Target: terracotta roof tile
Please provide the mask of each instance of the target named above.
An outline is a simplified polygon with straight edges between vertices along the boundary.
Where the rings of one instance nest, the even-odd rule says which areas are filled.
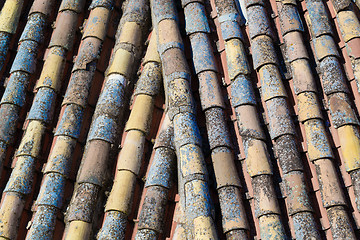
[[[56,91],[60,91],[60,84],[47,86],[40,84],[38,89],[32,106],[27,117],[27,122],[25,132],[16,154],[17,160],[15,166],[4,191],[5,195],[14,193],[18,194],[13,196],[15,202],[19,202],[18,206],[14,208],[13,204],[5,202],[1,205],[2,219],[2,224],[5,224],[3,230],[2,237],[15,238],[17,233],[17,228],[22,210],[24,207],[24,198],[31,193],[34,173],[37,164],[37,160],[43,152],[41,151],[41,142],[45,132],[45,128],[50,125],[50,121],[54,108]],[[66,50],[69,46],[73,44],[73,37],[69,38],[53,47],[49,45],[51,49],[46,61],[45,66],[42,72],[44,74],[51,71],[60,73],[48,77],[55,83],[60,81],[61,73],[65,64]],[[12,71],[24,71],[30,74],[34,72],[33,68],[28,68],[26,64],[27,58],[19,53],[18,58],[26,60],[20,66],[14,62]],[[62,30],[71,30],[76,28],[77,20],[62,29],[59,27],[55,29],[52,39],[56,40],[56,33]],[[76,19],[77,15],[72,12],[65,9],[64,12],[59,13],[59,19],[67,20],[67,15],[72,16]],[[8,212],[11,208],[20,213],[19,217],[12,218],[7,220]],[[53,61],[59,59],[59,65],[51,64],[49,58]],[[22,44],[33,41],[25,37]],[[42,33],[31,35],[34,37],[42,37]],[[34,57],[30,57],[30,62],[34,62]],[[33,31],[30,27],[24,31]],[[44,21],[40,19],[46,16],[40,16],[39,20]],[[73,32],[68,36],[74,36]],[[33,24],[30,20],[28,23]],[[20,92],[17,94],[25,94]]]
[[[271,239],[275,237],[305,239],[311,236],[317,239],[358,239],[360,218],[358,193],[360,189],[358,154],[360,150],[359,129],[359,86],[360,62],[359,2],[347,0],[307,1],[297,2],[293,0],[270,1],[248,0],[241,3],[232,0],[198,1],[186,0],[176,4],[171,0],[155,0],[150,8],[149,1],[137,0],[118,1],[106,0],[78,1],[8,0],[0,5],[2,25],[0,51],[0,76],[5,88],[0,105],[0,156],[2,200],[0,204],[0,236],[13,239],[38,239],[43,237],[57,239],[117,238],[134,239],[154,238],[159,239],[194,238],[199,234],[216,239]],[[153,37],[148,36],[148,22],[152,9]],[[165,87],[159,87],[161,63]],[[157,31],[160,47],[154,46]],[[56,18],[52,29],[48,26]]]

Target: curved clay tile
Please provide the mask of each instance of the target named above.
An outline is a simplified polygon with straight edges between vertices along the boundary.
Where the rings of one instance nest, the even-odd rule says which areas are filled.
[[[163,65],[164,85],[167,101],[168,114],[174,125],[174,141],[178,159],[178,186],[180,198],[180,203],[184,211],[184,220],[186,235],[188,239],[206,238],[204,239],[217,239],[217,235],[212,214],[209,192],[208,175],[200,143],[200,133],[195,119],[194,102],[189,83],[190,79],[190,74],[186,60],[183,51],[184,47],[177,23],[177,14],[175,10],[175,1],[169,0],[162,1],[158,0],[152,1],[152,9],[154,17],[154,24],[158,34],[158,49]]]
[[[139,52],[141,52],[143,40],[146,36],[149,11],[149,7],[146,1],[129,0],[127,3],[116,34],[116,42],[109,66],[106,72],[106,77],[101,94],[97,103],[87,140],[86,149],[82,159],[81,166],[78,172],[76,186],[67,213],[66,218],[67,224],[65,232],[65,239],[75,239],[73,238],[87,239],[91,233],[93,219],[96,206],[99,200],[99,193],[103,190],[106,179],[108,169],[107,168],[111,145],[116,143],[119,132],[122,119],[124,112],[126,88],[130,81],[135,69],[139,62]],[[126,222],[126,218],[118,211],[108,211],[107,219],[116,221],[116,223]],[[116,208],[122,204],[113,204],[109,210],[120,210]],[[131,177],[132,173],[128,171],[126,177]],[[120,228],[116,234],[121,234]],[[135,132],[141,134],[140,130]],[[139,134],[134,137],[140,137]],[[105,232],[110,234],[113,232]]]
[[[221,89],[217,75],[217,68],[209,35],[210,31],[204,5],[197,1],[183,1],[183,5],[185,17],[186,31],[190,39],[195,71],[199,80],[199,91],[202,109],[205,115],[206,119],[207,132],[211,151],[211,156],[215,173],[217,189],[220,203],[222,219],[223,230],[228,239],[247,239],[249,227],[240,191],[241,185],[234,161],[235,159],[232,149],[230,135],[225,118],[225,106],[222,95]],[[225,28],[232,32],[231,26],[232,22]],[[218,7],[222,7],[225,5],[219,4]]]
[[[340,29],[341,35],[345,43],[347,52],[350,58],[353,71],[358,90],[360,93],[360,52],[359,48],[360,44],[360,21],[354,10],[355,6],[352,5],[351,1],[341,0],[332,0],[333,6],[337,13],[336,18]],[[345,163],[347,166],[346,171],[350,174],[354,187],[355,195],[360,195],[360,158],[359,154],[360,148],[359,131],[358,127],[352,126],[354,127],[345,127],[338,132],[341,133],[340,140],[342,140],[342,152]],[[360,198],[357,197],[355,201],[359,212],[360,210]]]
[[[6,1],[3,6],[0,13],[0,70],[3,68],[7,52],[8,52],[10,43],[12,37],[15,33],[18,25],[21,13],[23,6],[24,0],[6,0]]]
[[[12,64],[10,75],[7,86],[1,100],[0,107],[0,149],[0,171],[2,171],[3,165],[9,146],[14,142],[16,127],[19,120],[19,115],[26,102],[26,90],[28,86],[31,75],[35,73],[38,52],[43,42],[46,29],[49,25],[48,18],[54,1],[35,0],[29,14],[27,23],[23,32],[19,40],[19,45],[17,50],[17,54]]]
[[[240,32],[236,35],[230,33],[228,20],[224,17],[224,21],[220,23],[223,37],[225,41],[225,48],[227,55],[228,67],[230,72],[229,76],[233,80],[231,84],[232,102],[234,108],[237,115],[240,133],[244,140],[246,159],[248,169],[250,176],[255,177],[259,175],[272,173],[257,168],[265,165],[261,163],[261,158],[268,159],[268,153],[264,143],[262,148],[257,147],[257,149],[262,149],[262,152],[252,150],[257,144],[249,144],[250,139],[254,142],[266,140],[260,126],[256,110],[256,103],[249,76],[247,76],[249,69],[246,59],[246,53],[242,41],[243,41],[241,33],[233,18],[233,32]],[[274,146],[278,156],[279,164],[284,174],[283,178],[286,190],[288,212],[294,218],[295,234],[298,239],[305,239],[310,237],[319,238],[319,234],[317,230],[305,183],[302,164],[296,144],[296,139],[291,128],[285,126],[286,124],[280,127],[271,123],[277,116],[273,114],[269,114],[270,118],[270,132],[273,134]],[[264,100],[267,103],[268,111],[286,116],[286,110],[282,111],[279,105],[270,103],[278,98],[285,98],[286,94],[280,81],[280,76],[274,68],[266,69],[266,65],[262,65],[263,69],[260,75],[261,80],[263,81],[262,92]],[[272,37],[273,35],[262,2],[257,3],[253,2],[247,2],[249,21],[249,34],[253,39],[260,38],[265,35]],[[268,48],[268,54],[273,56],[260,57],[253,62],[261,60],[268,61],[263,64],[272,63],[272,59],[276,59],[275,54]],[[271,239],[270,233],[260,226],[260,235]],[[270,47],[272,43],[270,42],[264,47]],[[291,117],[287,114],[287,118]]]
[[[166,115],[165,117],[155,143],[154,148],[154,157],[145,184],[145,196],[139,217],[138,229],[134,238],[138,240],[147,239],[158,239],[164,231],[165,214],[168,197],[170,189],[173,187],[175,181],[176,157],[173,141],[173,128],[172,123]]]
[[[32,192],[32,183],[37,161],[40,157],[41,144],[43,139],[46,127],[50,126],[54,106],[56,102],[56,96],[60,90],[61,86],[61,81],[67,53],[74,43],[74,37],[78,22],[79,14],[70,9],[64,9],[59,12],[54,31],[49,46],[49,51],[39,80],[40,84],[46,77],[46,84],[37,85],[35,98],[27,117],[27,123],[24,135],[21,140],[20,145],[15,156],[16,160],[16,164],[7,183],[4,192],[4,200],[1,205],[0,214],[0,225],[2,229],[1,236],[11,239],[15,238],[17,234],[21,215],[23,210],[26,196]],[[85,1],[76,1],[76,4],[81,10],[84,6]],[[67,38],[61,37],[63,33]]]
[[[2,194],[0,209],[0,239],[6,239],[162,239],[358,239],[360,177],[359,164],[360,147],[359,132],[359,94],[355,85],[359,77],[359,11],[356,0],[269,0],[181,0],[125,0],[66,0],[56,3],[51,0],[25,0],[22,12],[27,12],[33,2],[23,34],[7,23],[0,26],[0,51],[10,46],[0,77],[6,88],[0,104],[0,190]],[[23,0],[8,0],[0,2],[3,9],[0,19],[16,20]],[[153,33],[157,32],[160,45],[156,48],[154,33],[146,54],[143,50],[148,33],[150,2],[153,7]],[[43,41],[50,41],[41,72],[36,65],[43,57]],[[33,100],[29,88],[39,76]],[[55,6],[60,6],[58,18],[51,29],[48,25],[57,16]],[[52,38],[43,39],[55,29]],[[72,38],[81,31],[83,38]],[[11,2],[15,8],[6,12]],[[159,81],[165,81],[165,89],[160,86]],[[90,8],[82,12],[83,3]],[[254,64],[247,60],[252,55]],[[164,121],[159,131],[160,118]],[[21,20],[18,29],[25,26]],[[133,100],[129,111],[130,95]],[[158,132],[157,140],[151,138]]]
[[[105,209],[105,217],[103,225],[98,235],[98,239],[119,239],[124,238],[128,216],[132,207],[133,197],[136,180],[139,176],[143,156],[144,152],[145,138],[149,133],[155,98],[159,91],[161,82],[161,68],[160,59],[156,50],[157,46],[156,41],[156,33],[151,36],[149,47],[143,63],[144,68],[138,82],[135,91],[135,98],[131,112],[125,128],[126,136],[118,158],[114,182],[112,189],[108,197]],[[160,231],[159,227],[157,230]]]
[[[274,238],[283,239],[287,238],[280,216],[280,210],[274,189],[274,185],[272,177],[273,173],[268,151],[264,141],[265,137],[260,126],[260,120],[257,114],[256,103],[249,75],[249,66],[247,62],[245,50],[241,38],[233,39],[226,36],[226,31],[222,30],[225,34],[226,38],[225,47],[229,69],[234,69],[229,75],[233,82],[231,86],[232,103],[237,115],[240,133],[243,138],[247,169],[251,178],[252,186],[254,190],[255,210],[255,217],[259,219],[260,234],[262,239],[270,239]],[[248,20],[250,38],[253,55],[254,67],[259,73],[262,84],[262,96],[267,108],[269,114],[270,126],[270,135],[277,145],[276,141],[283,137],[288,136],[287,148],[296,153],[293,143],[292,145],[294,131],[285,105],[283,105],[285,100],[286,94],[279,81],[280,75],[276,67],[277,60],[273,50],[272,39],[273,35],[264,6],[263,1],[245,1]],[[294,164],[295,168],[299,169],[299,160],[295,153]],[[234,50],[236,49],[237,54],[233,54]],[[282,121],[282,125],[276,124]]]
[[[89,17],[85,26],[81,44],[74,65],[67,90],[63,102],[63,114],[59,119],[52,150],[48,159],[44,173],[44,177],[35,206],[37,207],[31,227],[28,232],[26,239],[41,239],[45,238],[49,239],[53,238],[57,214],[62,207],[65,188],[66,179],[69,178],[71,162],[75,148],[76,143],[79,137],[85,109],[87,105],[89,94],[89,90],[95,73],[97,62],[106,33],[112,7],[112,1],[104,0],[106,1],[93,1]],[[46,81],[38,82],[37,86],[46,85]]]
[[[296,5],[290,4],[283,4],[279,2],[277,6],[282,26],[282,32],[286,47],[287,54],[290,62],[294,81],[294,88],[298,103],[299,116],[299,120],[304,126],[307,139],[307,145],[309,160],[314,164],[318,174],[319,183],[323,185],[320,187],[324,206],[327,210],[330,218],[331,208],[340,205],[346,206],[346,204],[336,172],[332,162],[334,156],[327,134],[321,111],[321,106],[318,99],[317,92],[316,83],[311,71],[309,59],[303,38],[301,33],[304,29],[291,27],[291,25],[302,25]],[[336,225],[332,225],[332,232],[343,231],[341,227],[337,229]],[[345,212],[344,214],[344,221],[349,222]],[[328,86],[331,84],[325,84]],[[331,189],[331,192],[327,192]]]
[[[346,45],[346,49],[349,56],[351,60],[351,64],[353,72],[358,88],[359,93],[360,91],[360,51],[358,47],[360,44],[360,22],[358,17],[352,8],[347,8],[349,9],[342,10],[338,12],[336,17],[340,30],[343,39]]]
[[[324,35],[313,35],[314,51],[320,66],[322,84],[327,98],[333,124],[336,129],[339,136],[342,151],[346,170],[349,172],[359,169],[360,141],[357,117],[350,103],[349,92],[346,83],[346,78],[343,72],[338,59],[339,55],[332,35],[328,33]],[[347,237],[349,239],[355,239],[354,231],[346,211],[346,203],[342,193],[340,183],[336,176],[335,168],[331,166],[331,159],[322,159],[317,161],[319,165],[317,169],[320,184],[326,184],[320,188],[322,191],[322,198],[324,206],[327,210],[333,237],[339,239]],[[309,11],[310,26],[313,30],[315,22],[319,21],[318,9],[325,13],[323,2],[319,1],[306,1],[306,5]],[[325,25],[331,25],[326,15],[321,17]],[[337,224],[340,220],[343,224]],[[359,179],[352,179],[355,182]],[[319,30],[322,30],[320,25]]]

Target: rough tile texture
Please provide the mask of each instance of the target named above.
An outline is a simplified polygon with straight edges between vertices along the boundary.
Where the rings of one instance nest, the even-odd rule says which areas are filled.
[[[137,34],[132,34],[136,26],[126,26],[125,22],[136,22],[140,15],[126,13],[126,8],[137,8],[136,1],[114,1],[105,35],[98,35],[103,22],[90,14],[94,8],[109,8],[110,0],[86,0],[84,11],[77,9],[75,0],[56,1],[49,9],[42,9],[41,0],[24,0],[18,25],[9,41],[1,40],[9,34],[0,29],[1,43],[9,47],[0,74],[0,115],[5,117],[0,120],[0,189],[2,196],[0,207],[0,223],[10,212],[18,216],[19,226],[16,239],[30,238],[32,223],[41,229],[40,219],[53,227],[53,239],[63,239],[67,222],[90,229],[85,235],[95,239],[100,229],[114,235],[103,222],[118,221],[124,229],[117,229],[128,239],[171,239],[187,232],[187,221],[195,217],[186,215],[183,197],[184,190],[193,193],[197,187],[196,181],[208,182],[210,193],[204,197],[211,206],[204,206],[207,216],[213,219],[218,237],[222,239],[271,239],[272,233],[302,239],[319,234],[321,239],[360,239],[360,198],[356,193],[360,191],[360,160],[353,154],[360,150],[359,122],[360,100],[358,85],[360,77],[359,6],[346,0],[308,1],[281,0],[277,1],[244,0],[238,21],[244,23],[247,15],[248,24],[237,24],[234,1],[223,0],[183,1],[176,4],[179,23],[179,33],[167,36],[162,60],[166,62],[166,75],[178,76],[166,95],[162,86],[158,96],[153,96],[152,122],[139,130],[134,124],[125,126],[133,109],[142,109],[135,104],[138,96],[151,96],[159,89],[146,81],[139,86],[135,85],[142,71],[150,77],[154,75],[149,66],[160,60],[149,57],[132,74],[119,67],[127,63],[115,57],[115,52],[130,53],[140,60],[145,54],[149,40],[144,45]],[[106,125],[96,133],[91,133],[90,124],[101,113],[112,114],[116,103],[94,113],[104,81],[109,71],[126,79],[127,83],[122,102],[122,120],[117,125],[121,133],[112,140],[99,138],[100,131],[106,131]],[[197,133],[183,131],[184,135],[194,137],[192,151],[182,146],[175,150],[170,140],[173,131],[160,131],[164,122],[169,125],[165,114],[168,102],[184,106],[170,111],[173,117],[180,112],[197,110],[195,115],[201,139]],[[176,184],[178,172],[163,159],[175,153],[182,154],[182,163],[198,154],[203,155],[207,176],[191,175],[192,185]],[[118,173],[129,172],[133,178],[129,187],[132,197],[126,212],[105,206],[115,178],[125,177]],[[60,86],[39,80],[51,48],[66,48]],[[116,160],[122,147],[128,144],[129,139],[140,139],[136,144],[142,148],[135,170],[129,167],[116,166]],[[54,24],[57,18],[66,16],[67,21],[77,21],[71,34],[57,36],[54,41],[50,41],[54,27],[69,27],[65,22]],[[63,153],[71,160],[67,170],[57,168],[57,150],[62,142],[72,147]],[[35,149],[23,145],[26,129],[34,129],[33,142],[41,137]],[[26,176],[30,164],[33,172],[25,188],[20,189],[12,176]],[[73,200],[82,212],[67,210],[75,192],[79,197]],[[105,173],[99,175],[96,167],[99,159],[106,159],[102,162]],[[57,98],[41,92],[40,88],[53,89]],[[129,34],[116,36],[119,23]],[[91,166],[80,166],[84,155],[89,157]],[[47,24],[33,15],[49,14]],[[170,18],[168,9],[160,4],[161,14]],[[184,119],[180,129],[194,129]],[[136,138],[128,133],[141,131],[145,137]],[[164,21],[165,29],[174,28],[173,21]],[[39,24],[27,31],[25,26],[32,21]],[[44,111],[50,98],[54,100],[52,108]],[[191,78],[191,85],[184,90],[184,81]],[[189,196],[194,202],[202,199],[195,194]],[[37,120],[43,127],[35,127],[30,123]],[[186,95],[191,89],[194,100],[189,100]],[[181,172],[191,172],[191,168],[182,166]],[[70,37],[74,39],[73,47],[67,46]],[[24,161],[22,167],[15,168],[17,161]],[[79,169],[88,169],[85,174],[78,175]],[[101,49],[100,53],[92,53],[93,47]],[[108,67],[109,63],[116,61],[117,67]],[[91,173],[98,178],[89,180]],[[136,86],[140,89],[131,96]],[[161,4],[173,1],[159,0]],[[0,9],[4,6],[4,1],[0,1]],[[9,236],[4,233],[0,230],[0,236]],[[84,19],[94,19],[90,24]],[[183,45],[177,41],[180,35]],[[35,1],[38,5],[30,10]],[[103,14],[100,9],[95,14]],[[61,196],[57,195],[61,186]]]

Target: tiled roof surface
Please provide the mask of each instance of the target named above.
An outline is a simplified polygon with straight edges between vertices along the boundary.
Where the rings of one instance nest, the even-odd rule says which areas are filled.
[[[360,134],[359,121],[360,99],[360,1],[342,0],[241,0],[128,0],[123,2],[119,0],[0,0],[0,73],[1,91],[0,114],[0,239],[292,239],[360,239]]]

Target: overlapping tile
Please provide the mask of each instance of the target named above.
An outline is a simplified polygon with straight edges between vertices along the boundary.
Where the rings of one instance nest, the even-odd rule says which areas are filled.
[[[319,53],[324,48],[318,47],[315,43],[314,48],[317,57],[320,62],[321,74],[321,80],[323,81],[324,91],[327,97],[329,107],[333,124],[336,129],[339,136],[342,151],[346,170],[352,177],[355,192],[359,192],[358,185],[358,180],[355,175],[358,170],[359,158],[358,160],[359,138],[358,120],[355,112],[352,106],[348,89],[346,85],[346,78],[340,66],[339,59],[335,56],[329,53],[324,54],[323,58],[319,59]],[[324,41],[324,38],[314,36],[314,41],[318,41],[323,46],[330,49],[334,41],[331,35],[324,35],[329,40]],[[343,231],[337,231],[333,230],[333,235],[340,234],[339,236],[343,236],[351,234],[351,227],[349,227],[347,233],[344,228]],[[318,16],[316,12],[312,11],[310,14],[311,23],[318,21]],[[313,1],[306,2],[309,10],[313,8]],[[321,2],[317,2],[317,6],[320,8],[324,8]],[[332,52],[337,52],[337,49],[333,49]],[[327,19],[323,20],[327,20],[327,24],[330,24]],[[345,227],[347,225],[341,225]]]
[[[175,2],[170,0],[162,1],[157,0],[152,2],[152,9],[154,16],[154,20],[158,34],[159,53],[163,64],[164,84],[167,102],[168,114],[174,125],[174,142],[178,158],[178,187],[180,198],[180,203],[184,212],[184,221],[186,237],[190,239],[202,238],[217,239],[217,235],[211,210],[212,206],[210,201],[208,179],[208,175],[200,145],[200,133],[196,122],[194,108],[194,102],[190,88],[190,74],[183,50],[184,47],[177,24],[177,14],[175,8]],[[198,26],[193,27],[206,27],[202,21]]]
[[[9,49],[10,42],[13,35],[15,34],[19,21],[24,2],[24,0],[7,0],[4,4],[1,10],[0,15],[0,66],[0,70],[3,68],[6,55]]]
[[[285,43],[286,51],[292,71],[294,82],[295,93],[297,98],[299,115],[299,121],[304,124],[306,136],[309,159],[315,166],[320,185],[320,190],[323,200],[323,206],[327,209],[328,217],[332,216],[330,213],[333,207],[340,205],[346,206],[347,204],[343,194],[342,189],[333,164],[334,157],[323,120],[320,102],[319,104],[315,79],[312,74],[308,55],[302,35],[303,28],[293,29],[289,31],[290,26],[286,28],[282,28],[282,32]],[[293,4],[286,4],[280,1],[276,3],[277,5],[281,22],[290,22],[294,25],[302,25],[300,18],[293,18],[292,14],[298,15],[297,6]],[[338,225],[331,225],[333,235],[335,238],[338,232],[345,232],[349,237],[353,234],[347,214],[343,207],[337,210],[341,213],[343,220],[347,224],[342,226]],[[317,54],[318,59],[323,59],[327,56],[333,56],[338,54],[325,46],[321,40],[328,41],[328,35],[320,35],[315,43],[315,50],[317,45],[320,50]],[[332,80],[324,83],[325,92],[331,92],[337,89],[343,89],[343,85],[335,85]],[[330,220],[330,224],[334,224],[336,222]],[[321,27],[317,30],[321,31]],[[319,9],[319,4],[316,8]]]
[[[0,105],[1,105],[0,114],[1,118],[0,129],[1,146],[0,163],[0,171],[2,171],[5,158],[8,148],[14,141],[16,126],[18,122],[20,113],[25,104],[26,92],[31,75],[35,73],[37,60],[38,51],[43,41],[44,32],[49,23],[47,20],[51,11],[52,6],[54,2],[50,1],[36,0],[33,4],[28,17],[28,21],[22,34],[19,40],[18,50],[10,71],[10,75],[6,89],[2,97]]]
[[[282,84],[280,73],[277,67],[278,62],[275,52],[272,38],[274,37],[264,4],[261,2],[247,2],[247,8],[249,28],[249,32],[254,63],[254,67],[259,72],[259,76],[262,83],[262,96],[266,106],[270,123],[269,122],[270,135],[275,143],[274,147],[278,157],[280,166],[284,174],[283,179],[286,186],[287,204],[289,214],[294,217],[295,234],[298,238],[319,237],[306,188],[303,173],[303,168],[297,148],[295,134],[286,101],[287,94]],[[262,238],[271,239],[274,233],[266,229],[273,228],[273,224],[269,220],[275,220],[280,227],[281,225],[279,216],[280,212],[276,204],[276,194],[273,189],[272,192],[266,192],[274,199],[273,204],[268,206],[266,210],[261,202],[265,200],[261,195],[261,191],[255,189],[260,187],[259,181],[272,190],[271,179],[272,170],[265,144],[259,145],[254,149],[263,149],[263,154],[256,155],[257,151],[251,150],[259,140],[266,140],[258,124],[252,126],[248,124],[258,118],[256,111],[251,111],[252,115],[249,115],[249,108],[253,108],[256,103],[253,95],[251,102],[237,103],[236,98],[231,100],[237,114],[240,132],[244,139],[245,150],[247,155],[248,170],[253,179],[254,194],[259,194],[259,197],[255,196],[255,203],[259,210],[255,210],[256,217],[259,218],[259,222],[266,224],[260,227],[260,233]],[[243,91],[242,96],[250,91],[253,92],[249,77],[239,72],[240,75],[234,79],[234,83],[242,79],[239,83],[232,86],[232,98],[239,95],[236,91],[241,91],[241,87],[247,86]],[[256,163],[261,155],[263,159],[267,159],[268,171],[255,168],[256,171],[251,171],[251,166],[264,166],[264,163]],[[286,238],[284,230],[275,233],[280,237]],[[260,17],[253,12],[261,12]],[[245,131],[250,128],[253,131]],[[266,220],[260,220],[262,216]],[[253,144],[248,143],[252,140]],[[263,212],[263,215],[258,213]]]
[[[33,172],[32,185],[17,189],[28,194],[5,190],[3,201],[12,203],[4,205],[2,211],[20,220],[18,239],[37,239],[43,237],[58,239],[114,238],[121,236],[126,239],[185,239],[199,236],[235,239],[289,238],[344,239],[359,238],[356,228],[360,214],[357,208],[358,173],[354,157],[358,148],[358,94],[353,74],[358,53],[356,26],[358,7],[350,1],[309,1],[297,2],[292,0],[270,1],[253,0],[238,4],[234,0],[213,2],[185,0],[174,5],[169,1],[157,0],[154,13],[154,33],[158,30],[162,43],[159,50],[164,66],[166,104],[162,103],[162,95],[154,99],[154,92],[163,90],[151,81],[152,76],[160,74],[159,58],[147,53],[141,68],[137,70],[147,32],[137,8],[148,2],[140,0],[114,1],[114,10],[109,0],[94,0],[88,11],[81,15],[88,16],[81,28],[83,39],[76,38],[75,49],[70,51],[68,35],[56,33],[50,41],[49,57],[44,69],[64,63],[64,59],[51,56],[51,49],[64,50],[67,54],[66,66],[71,65],[71,55],[78,51],[73,68],[43,73],[36,87],[34,103],[23,128],[26,134],[19,147],[21,130],[17,119],[24,119],[32,95],[27,92],[37,77],[36,58],[42,59],[41,36],[47,34],[42,9],[49,2],[36,0],[38,10],[32,10],[14,62],[10,61],[16,55],[14,47],[25,24],[22,20],[11,42],[3,78],[12,66],[9,79],[5,79],[7,91],[0,107],[4,120],[3,158],[6,164],[1,177],[3,185],[9,180],[11,154],[18,146],[20,157],[14,158],[13,167],[22,161],[22,167],[14,167],[10,180],[17,176],[28,182]],[[120,4],[125,14],[120,23],[113,52],[100,99],[96,104],[112,47]],[[127,120],[115,175],[112,169],[118,153],[121,131]],[[178,188],[169,182],[174,181],[175,151],[178,156]],[[61,12],[64,28],[73,22],[72,14]],[[75,0],[61,5],[79,14]],[[133,86],[137,80],[131,110],[127,111]],[[168,145],[173,125],[175,134],[175,146]],[[56,3],[45,16],[53,17]],[[163,130],[157,130],[160,118],[164,121]],[[72,182],[82,161],[75,186]],[[342,70],[344,64],[352,90]],[[46,79],[62,77],[61,81],[50,82]],[[105,29],[110,20],[110,27],[105,40]],[[26,139],[36,141],[23,147]],[[164,107],[169,117],[161,117]],[[253,55],[254,65],[246,60]],[[69,85],[59,87],[70,78]],[[57,121],[57,127],[52,134],[51,129]],[[39,54],[27,49],[40,49]],[[152,139],[158,131],[158,140]],[[45,159],[48,163],[40,169]],[[113,179],[115,183],[109,196]],[[139,79],[133,73],[138,70]],[[152,114],[153,121],[147,121]],[[150,154],[154,142],[154,152]],[[307,26],[301,21],[305,18]]]
[[[77,176],[77,181],[71,202],[67,211],[66,221],[68,222],[65,232],[65,239],[71,239],[78,238],[85,239],[89,237],[91,233],[92,225],[96,204],[99,200],[99,195],[104,187],[109,156],[111,145],[116,143],[118,136],[124,111],[125,101],[125,90],[133,74],[136,69],[134,67],[138,65],[144,38],[146,37],[148,22],[149,7],[146,1],[129,1],[127,3],[116,34],[116,42],[108,69],[107,68],[105,82],[97,104],[87,139],[86,149]],[[122,232],[119,225],[118,232],[110,231],[106,231],[107,224],[113,220],[115,224],[121,223],[126,224],[126,219],[123,214],[115,209],[110,207],[110,212],[107,212],[107,221],[99,235],[98,238],[103,239],[113,234],[118,237]],[[126,177],[131,177],[132,173],[128,171]],[[123,192],[128,189],[122,189]]]
[[[347,52],[350,58],[353,71],[356,82],[358,86],[359,91],[360,67],[360,59],[359,61],[360,56],[359,52],[358,47],[360,43],[360,23],[359,19],[354,10],[355,6],[349,1],[332,1],[335,11],[337,12],[336,19],[339,26],[341,35],[345,43]]]
[[[108,197],[105,209],[105,217],[103,225],[98,235],[98,239],[120,238],[124,238],[127,221],[126,219],[130,212],[132,203],[136,179],[139,175],[144,151],[145,138],[149,133],[155,98],[159,92],[160,86],[162,80],[161,75],[161,68],[160,59],[157,52],[156,35],[154,32],[151,37],[147,52],[143,64],[144,68],[136,86],[135,93],[135,98],[131,112],[125,128],[126,135],[122,149],[118,157],[113,187]],[[160,227],[154,230],[161,231]]]
[[[236,170],[230,135],[226,121],[225,108],[217,74],[217,68],[209,35],[210,31],[204,5],[196,1],[182,1],[185,17],[186,31],[190,39],[192,51],[194,68],[199,80],[199,91],[202,109],[205,115],[212,160],[216,178],[216,182],[221,208],[223,230],[228,239],[240,239],[247,238],[249,228],[242,200],[242,195],[240,190],[241,186],[238,174]],[[236,21],[226,21],[221,23],[225,31],[229,38],[233,38],[233,34],[240,36],[241,34],[236,27]],[[230,72],[234,69],[229,67]],[[235,29],[230,28],[235,25]]]
[[[173,144],[173,127],[169,118],[165,115],[165,119],[162,125],[154,146],[154,152],[155,150],[154,158],[149,171],[145,186],[145,198],[139,216],[138,230],[136,233],[135,239],[157,239],[163,231],[165,212],[169,191],[173,186],[175,181],[176,157],[175,150]]]
[[[55,28],[49,46],[49,52],[44,64],[41,76],[38,83],[42,83],[44,78],[50,85],[38,85],[35,98],[27,117],[27,122],[25,132],[15,156],[16,160],[16,164],[6,185],[0,211],[0,219],[2,231],[1,236],[12,239],[16,237],[17,233],[17,229],[24,206],[26,196],[31,193],[33,176],[36,162],[39,157],[42,141],[46,127],[49,126],[52,116],[57,94],[61,86],[60,82],[64,67],[67,53],[72,47],[79,15],[86,2],[80,1],[73,2],[73,6],[79,11],[67,7],[66,3],[71,2],[70,0],[64,0],[60,6]],[[8,210],[16,206],[15,217]],[[65,34],[66,38],[60,38],[61,34]],[[28,64],[18,66],[27,68]],[[30,62],[34,62],[34,58],[30,58]],[[32,68],[27,72],[31,74]],[[68,25],[63,25],[65,21]],[[54,71],[57,74],[53,76]]]
[[[58,127],[55,133],[55,139],[52,150],[44,171],[44,178],[36,204],[37,208],[34,214],[34,219],[30,229],[27,235],[27,239],[40,239],[44,238],[51,239],[53,235],[57,213],[62,207],[66,180],[69,176],[71,162],[76,143],[79,137],[85,108],[86,108],[90,88],[96,68],[97,62],[105,36],[110,15],[113,5],[113,1],[106,0],[102,1],[93,1],[90,7],[90,15],[86,25],[77,57],[75,61],[70,82],[63,101],[64,113],[59,119]],[[37,83],[37,86],[52,84],[45,81]]]

